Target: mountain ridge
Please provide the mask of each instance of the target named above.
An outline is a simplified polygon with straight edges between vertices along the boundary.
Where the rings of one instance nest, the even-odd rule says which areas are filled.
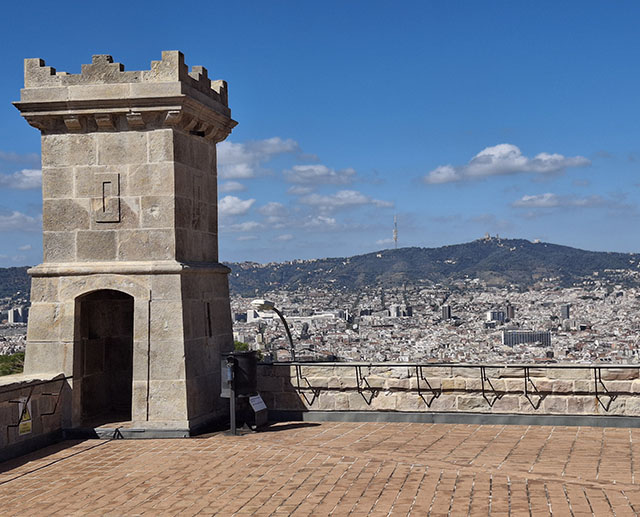
[[[551,243],[533,242],[523,239],[503,239],[492,237],[464,243],[432,248],[413,247],[382,250],[357,256],[291,261],[278,263],[260,264],[252,262],[226,263],[232,270],[230,277],[230,289],[235,293],[249,296],[256,293],[279,288],[293,289],[305,286],[314,287],[335,287],[354,289],[371,284],[394,285],[419,281],[441,283],[475,277],[489,285],[503,286],[512,285],[529,289],[546,279],[553,278],[559,286],[569,286],[595,273],[603,274],[610,270],[624,270],[639,274],[640,254],[629,253],[589,251]],[[634,285],[640,282],[628,278]]]
[[[550,279],[561,287],[570,286],[596,273],[603,279],[613,270],[624,273],[622,281],[617,274],[616,281],[632,285],[640,285],[640,254],[633,253],[588,251],[557,244],[491,237],[464,243],[432,248],[411,247],[381,250],[356,256],[274,262],[262,264],[254,262],[226,262],[232,271],[229,280],[231,293],[250,296],[275,289],[296,289],[301,287],[355,289],[372,285],[392,286],[418,282],[444,283],[477,278],[488,285],[503,286],[509,285],[524,289],[531,288]],[[0,268],[0,298],[10,296],[19,291],[30,292],[30,281],[26,267]]]

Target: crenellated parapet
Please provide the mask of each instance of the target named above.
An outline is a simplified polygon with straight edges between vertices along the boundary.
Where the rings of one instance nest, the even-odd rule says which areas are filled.
[[[125,71],[124,65],[114,62],[110,55],[93,55],[92,63],[83,65],[80,75],[57,71],[38,58],[25,60],[25,86],[21,91],[21,101],[14,103],[28,122],[45,134],[79,133],[155,129],[166,127],[180,129],[216,142],[224,140],[236,124],[232,119],[228,103],[227,82],[209,79],[207,69],[201,66],[193,66],[190,72],[180,51],[163,51],[161,61],[152,61],[150,69],[141,71]]]

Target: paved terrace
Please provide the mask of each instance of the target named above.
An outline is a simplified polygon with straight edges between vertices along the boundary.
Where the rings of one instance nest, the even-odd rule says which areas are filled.
[[[310,515],[542,515],[579,516],[636,515],[640,510],[640,429],[528,426],[373,423],[292,423],[274,425],[269,432],[236,437],[214,434],[192,439],[160,440],[69,441],[0,465],[0,506],[3,515]]]

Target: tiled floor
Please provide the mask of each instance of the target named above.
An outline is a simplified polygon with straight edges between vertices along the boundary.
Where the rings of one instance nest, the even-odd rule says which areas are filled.
[[[276,425],[268,432],[236,437],[218,434],[195,439],[67,442],[0,466],[0,513],[4,515],[301,515],[394,515],[437,516],[494,515],[625,516],[640,513],[640,430],[602,428],[353,423],[293,423]]]

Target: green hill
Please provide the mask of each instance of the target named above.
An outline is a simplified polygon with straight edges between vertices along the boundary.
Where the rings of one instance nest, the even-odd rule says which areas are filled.
[[[250,296],[274,289],[296,289],[301,287],[358,289],[370,285],[397,285],[420,282],[446,283],[467,278],[478,278],[490,285],[500,286],[515,285],[521,288],[531,288],[545,279],[552,278],[555,285],[569,286],[597,272],[599,277],[617,283],[637,285],[640,274],[640,254],[587,251],[549,243],[534,243],[526,240],[489,238],[467,243],[436,248],[406,248],[386,250],[352,257],[292,261],[280,263],[259,264],[253,262],[231,263],[230,288],[235,293]],[[0,297],[12,296],[18,291],[29,292],[30,283],[26,267],[0,269]]]
[[[639,271],[640,254],[595,252],[547,243],[535,243],[520,239],[504,239],[490,238],[467,243],[436,248],[403,248],[395,250],[387,250],[346,258],[331,258],[280,263],[260,264],[247,262],[226,264],[232,269],[230,285],[233,292],[248,296],[272,289],[283,288],[293,289],[305,286],[316,287],[336,287],[354,289],[367,285],[397,285],[420,281],[443,283],[466,278],[478,278],[490,285],[500,286],[514,284],[522,288],[529,288],[546,278],[551,278],[560,286],[568,286],[596,272],[604,276],[606,270],[620,270]]]
[[[11,297],[18,292],[26,293],[30,293],[30,278],[27,274],[28,267],[15,267],[11,268],[0,268],[0,298]]]

